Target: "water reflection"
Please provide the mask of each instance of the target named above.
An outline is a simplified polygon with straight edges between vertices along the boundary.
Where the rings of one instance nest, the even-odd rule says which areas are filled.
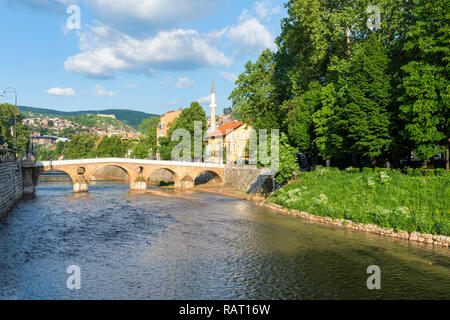
[[[337,228],[332,226],[308,223],[300,219],[281,215],[266,209],[254,206],[251,202],[225,197],[220,195],[151,188],[154,193],[137,193],[129,191],[129,185],[92,184],[88,194],[73,194],[70,184],[39,184],[36,198],[22,201],[0,225],[0,298],[45,299],[301,299],[449,298],[450,290],[450,250],[441,248],[428,249],[405,242]],[[65,286],[67,265],[80,265],[82,272],[82,290],[71,292]],[[374,292],[366,289],[367,267],[374,264],[380,266],[382,271],[382,290]]]

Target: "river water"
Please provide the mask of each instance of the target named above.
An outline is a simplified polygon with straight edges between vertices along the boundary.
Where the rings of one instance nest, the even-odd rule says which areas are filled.
[[[450,250],[442,248],[429,249],[406,242],[320,224],[314,224],[255,206],[252,202],[209,193],[164,191],[168,196],[130,192],[128,185],[114,184],[91,185],[88,194],[72,194],[72,185],[65,183],[40,183],[35,198],[22,200],[7,217],[0,221],[0,299],[381,299],[450,299]],[[81,268],[81,289],[71,291],[66,287],[67,267],[75,264]],[[375,264],[381,268],[381,290],[367,290],[367,267]]]

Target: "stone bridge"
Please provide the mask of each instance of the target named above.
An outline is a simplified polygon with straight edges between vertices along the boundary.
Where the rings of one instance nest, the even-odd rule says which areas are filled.
[[[212,182],[219,185],[223,185],[224,179],[224,164],[218,164],[187,162],[163,161],[128,159],[111,158],[107,159],[96,159],[68,160],[47,162],[36,162],[36,166],[40,173],[52,170],[62,171],[68,174],[72,180],[74,192],[87,192],[89,183],[98,169],[107,166],[115,166],[121,168],[127,172],[130,180],[130,190],[146,190],[148,179],[153,172],[162,169],[172,173],[174,180],[175,188],[184,189],[189,189],[194,187],[196,178],[207,173],[211,178]]]

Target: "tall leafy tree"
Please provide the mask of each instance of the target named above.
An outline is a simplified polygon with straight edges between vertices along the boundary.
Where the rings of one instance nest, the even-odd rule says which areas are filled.
[[[206,132],[206,124],[207,126],[206,116],[205,112],[201,106],[198,102],[192,102],[189,108],[183,109],[180,115],[176,120],[172,122],[168,131],[168,138],[159,138],[160,146],[160,154],[162,159],[169,160],[171,157],[171,153],[173,149],[179,142],[170,140],[175,130],[179,129],[183,129],[188,131],[190,135],[191,139],[191,154],[188,158],[194,158],[195,128],[195,122],[200,122],[202,130],[201,137],[196,137],[202,140],[202,149],[201,153],[203,156],[203,152],[205,144],[203,138]]]
[[[296,147],[305,152],[317,151],[314,143],[315,135],[313,119],[313,114],[321,107],[321,86],[316,82],[312,82],[310,86],[310,90],[301,96],[287,101],[285,103],[285,108],[294,110],[293,114],[288,123],[288,134],[291,145]],[[292,104],[295,106],[288,106]]]
[[[3,142],[8,144],[9,149],[14,149],[14,121],[6,119],[0,119],[0,126],[1,128],[0,135],[3,136]],[[25,150],[28,142],[30,140],[27,129],[22,123],[23,116],[21,114],[19,108],[17,111],[18,120],[17,121],[17,136],[18,150],[19,152]],[[15,115],[14,108],[15,110],[15,106],[8,104],[0,104],[0,117],[13,119]]]
[[[273,96],[274,88],[272,84],[272,80],[274,72],[274,68],[273,53],[267,49],[261,55],[258,60],[254,63],[250,61],[246,63],[244,73],[241,74],[236,82],[236,87],[228,98],[232,100],[233,108],[240,116],[243,121],[253,126],[256,130],[261,129],[267,129],[280,128],[281,124],[280,119],[280,109]]]
[[[349,61],[343,61],[337,69],[339,76],[338,84],[339,88],[333,105],[326,105],[325,109],[316,114],[317,135],[321,136],[319,144],[324,155],[340,156],[339,154],[352,154],[356,166],[359,156],[377,157],[387,151],[391,142],[389,130],[390,124],[390,116],[388,110],[390,99],[390,80],[387,74],[388,60],[385,50],[374,34],[366,42],[354,51]],[[335,144],[330,148],[329,143]]]
[[[156,131],[160,120],[158,117],[154,116],[143,120],[141,124],[138,126],[138,130],[142,133],[149,139],[148,143],[151,145],[156,145],[157,140]]]
[[[400,110],[400,117],[405,123],[402,133],[404,138],[412,141],[417,154],[426,160],[446,149],[447,153],[447,171],[449,168],[449,139],[450,99],[449,86],[450,36],[450,28],[448,23],[450,16],[450,1],[446,0],[440,1],[423,0],[415,1],[412,10],[411,24],[403,46],[403,52],[409,61],[402,67],[405,75],[400,86],[403,95],[398,99],[401,103]]]

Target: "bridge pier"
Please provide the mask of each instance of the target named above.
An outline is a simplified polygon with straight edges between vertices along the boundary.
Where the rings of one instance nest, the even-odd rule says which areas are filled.
[[[182,179],[184,180],[176,181],[174,186],[176,190],[177,189],[193,189],[195,186],[195,182],[191,179]]]
[[[88,192],[89,188],[89,184],[87,180],[84,176],[85,175],[81,175],[74,181],[73,186],[73,192],[76,193],[81,193]]]
[[[35,161],[27,160],[22,160],[21,163],[22,172],[23,180],[23,194],[26,195],[31,195],[31,196],[35,194],[35,189],[40,172],[41,168],[37,167],[35,163]]]
[[[136,181],[130,183],[130,189],[134,191],[145,191],[148,189],[148,185],[146,179],[141,176],[134,180]]]

